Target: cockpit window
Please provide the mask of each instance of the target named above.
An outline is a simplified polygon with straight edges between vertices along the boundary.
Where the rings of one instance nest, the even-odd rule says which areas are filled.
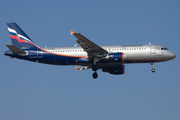
[[[169,50],[167,48],[163,47],[162,46],[161,50]]]

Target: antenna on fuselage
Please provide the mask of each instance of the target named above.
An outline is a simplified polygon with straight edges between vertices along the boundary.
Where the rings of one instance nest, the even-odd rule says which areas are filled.
[[[77,47],[79,45],[77,44],[73,46]]]

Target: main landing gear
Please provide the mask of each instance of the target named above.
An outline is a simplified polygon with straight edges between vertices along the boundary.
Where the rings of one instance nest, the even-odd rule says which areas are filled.
[[[154,65],[155,64],[151,63],[151,68],[152,68],[151,70],[154,74],[155,70]]]
[[[93,65],[92,68],[93,71],[95,71],[92,75],[95,80],[98,76],[97,71],[96,73],[97,69],[97,66],[95,65]]]
[[[97,72],[95,71],[92,75],[95,80],[98,76]]]

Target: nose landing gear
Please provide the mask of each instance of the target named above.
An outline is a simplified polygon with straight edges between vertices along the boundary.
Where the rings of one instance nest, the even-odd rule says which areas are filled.
[[[155,64],[151,63],[151,68],[152,68],[151,70],[154,74],[155,70],[154,65]]]

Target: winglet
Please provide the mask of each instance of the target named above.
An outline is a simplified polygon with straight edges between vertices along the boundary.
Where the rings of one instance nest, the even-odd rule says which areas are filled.
[[[75,66],[77,72],[79,70],[79,69],[80,68]]]
[[[72,36],[74,33],[76,33],[70,30]]]

